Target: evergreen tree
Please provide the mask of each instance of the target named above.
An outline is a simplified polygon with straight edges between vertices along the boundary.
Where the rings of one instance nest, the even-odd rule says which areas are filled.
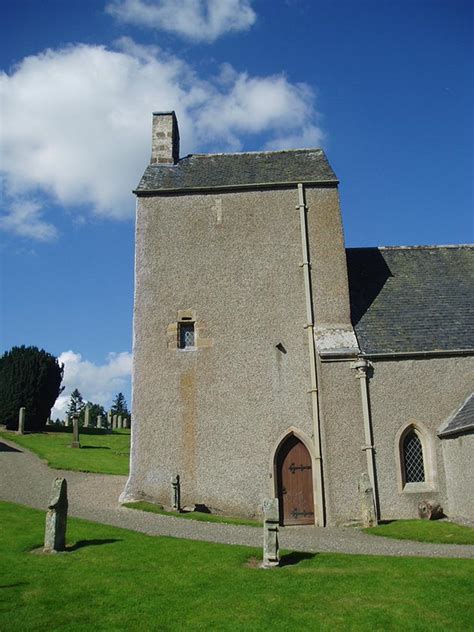
[[[111,407],[111,411],[113,415],[118,414],[116,415],[128,416],[129,413],[125,397],[124,397],[123,393],[119,392],[116,396]]]
[[[18,426],[18,416],[20,407],[26,407],[25,429],[29,431],[40,431],[44,429],[51,410],[58,396],[62,392],[61,383],[65,365],[60,365],[56,357],[42,349],[32,346],[14,347],[0,358],[0,422],[5,424],[9,430],[16,430]]]
[[[66,410],[67,415],[70,416],[77,413],[81,416],[85,407],[85,403],[81,394],[77,388],[71,393],[71,394],[68,406]]]
[[[91,403],[89,404],[90,410],[90,415],[91,425],[95,425],[98,416],[102,416],[103,420],[107,419],[106,418],[106,412],[103,406],[98,404]]]

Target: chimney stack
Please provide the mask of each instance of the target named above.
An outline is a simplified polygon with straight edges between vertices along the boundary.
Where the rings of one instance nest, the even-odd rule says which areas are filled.
[[[152,137],[152,152],[150,164],[161,165],[172,165],[177,163],[179,159],[179,133],[177,119],[174,111],[169,112],[153,112]]]

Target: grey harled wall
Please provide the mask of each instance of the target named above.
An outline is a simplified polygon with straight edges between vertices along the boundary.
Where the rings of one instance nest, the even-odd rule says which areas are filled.
[[[383,519],[417,517],[417,506],[421,499],[433,499],[439,501],[446,512],[450,511],[446,490],[446,477],[442,446],[445,441],[438,438],[437,433],[442,424],[448,417],[464,400],[472,388],[472,380],[474,373],[474,358],[464,357],[439,358],[387,361],[375,360],[373,377],[370,381],[370,391],[376,462],[381,511]],[[401,427],[411,421],[420,422],[428,429],[434,449],[434,467],[437,471],[437,480],[436,491],[427,491],[420,493],[412,493],[400,490],[397,481],[396,436]]]
[[[474,520],[474,469],[473,465],[474,455],[474,433],[471,432],[443,439],[442,443],[446,472],[448,496],[449,496],[447,512],[452,516],[462,516]]]
[[[180,473],[184,504],[204,503],[216,510],[251,515],[259,512],[263,497],[274,492],[271,463],[276,443],[291,425],[311,439],[313,431],[308,387],[309,375],[304,286],[301,264],[301,245],[297,188],[138,199],[137,217],[134,364],[134,420],[131,477],[126,491],[129,497],[142,493],[168,503],[171,474]],[[348,318],[347,296],[337,296],[345,290],[344,253],[336,247],[343,244],[336,189],[314,188],[307,195],[312,259],[318,258],[318,247],[325,259],[313,274],[316,308],[326,322],[346,323]],[[169,326],[176,322],[178,309],[195,309],[198,326],[203,327],[208,346],[191,352],[167,348]],[[288,353],[275,349],[280,342]]]

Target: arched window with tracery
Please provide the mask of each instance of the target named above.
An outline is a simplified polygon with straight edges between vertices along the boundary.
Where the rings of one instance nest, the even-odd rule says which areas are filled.
[[[423,449],[421,438],[414,428],[412,428],[404,435],[402,448],[404,476],[403,477],[405,483],[418,483],[425,482],[425,467]]]

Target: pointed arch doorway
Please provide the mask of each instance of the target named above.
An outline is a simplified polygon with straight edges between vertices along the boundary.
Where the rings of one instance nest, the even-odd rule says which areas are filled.
[[[312,462],[311,456],[307,448],[299,438],[291,433],[281,444],[276,455],[276,467],[277,495],[279,500],[280,516],[280,525],[306,525],[315,523],[313,485]]]

